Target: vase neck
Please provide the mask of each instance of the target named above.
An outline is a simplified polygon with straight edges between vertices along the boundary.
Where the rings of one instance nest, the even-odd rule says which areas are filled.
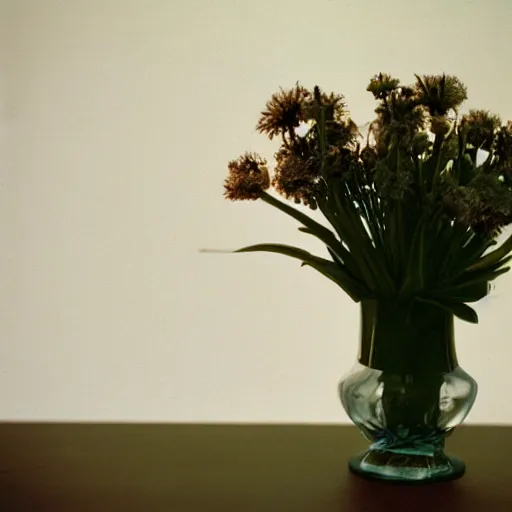
[[[361,302],[361,321],[359,363],[369,367],[398,374],[406,374],[432,372],[451,372],[458,366],[454,341],[454,322],[453,315],[434,305],[417,301],[403,303],[394,301],[366,300]]]

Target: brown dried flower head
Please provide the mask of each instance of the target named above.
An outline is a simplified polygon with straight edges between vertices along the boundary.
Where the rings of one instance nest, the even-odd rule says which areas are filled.
[[[478,175],[466,186],[450,185],[445,189],[442,200],[445,211],[459,223],[472,229],[477,232],[483,232],[495,236],[512,220],[512,200],[509,189],[500,181],[499,176],[492,173],[483,173]]]
[[[231,161],[228,165],[229,173],[228,177],[225,181],[224,186],[225,190],[224,194],[227,199],[232,200],[255,200],[259,198],[264,190],[268,189],[270,185],[270,179],[266,160],[255,153],[246,152],[236,160]]]
[[[432,116],[443,116],[452,111],[457,112],[459,107],[467,98],[467,88],[456,76],[448,75],[425,75],[421,76],[416,75],[417,80],[415,85],[415,89],[420,103],[426,107]]]
[[[325,114],[325,121],[328,123],[332,122],[339,123],[345,121],[347,113],[345,99],[343,95],[334,93],[332,92],[328,94],[324,92],[317,86],[315,86],[313,94],[309,96],[305,104],[304,111],[306,115],[307,119],[319,120],[320,111],[323,110]]]
[[[389,74],[385,73],[381,73],[372,77],[368,86],[366,90],[374,95],[375,99],[382,100],[386,98],[391,92],[397,89],[400,85],[400,81]]]
[[[289,90],[282,89],[277,93],[273,94],[271,98],[266,104],[266,109],[262,113],[256,128],[259,132],[267,134],[270,139],[290,131],[299,126],[301,122],[307,121],[307,115],[305,111],[306,100],[310,97],[309,91],[297,83],[295,87]]]
[[[509,121],[507,125],[500,128],[497,132],[496,137],[494,143],[494,148],[495,154],[502,165],[504,164],[509,167],[512,166],[512,123]]]
[[[460,125],[462,130],[466,132],[467,142],[475,147],[481,148],[487,151],[491,149],[494,140],[495,134],[501,125],[501,120],[499,116],[492,114],[488,111],[479,109],[473,109],[467,114],[462,117]]]
[[[283,148],[276,153],[276,164],[275,173],[272,184],[277,192],[286,198],[292,199],[297,203],[302,203],[316,210],[317,205],[315,198],[315,194],[319,177],[319,171],[318,167],[314,162],[302,158],[286,148]]]

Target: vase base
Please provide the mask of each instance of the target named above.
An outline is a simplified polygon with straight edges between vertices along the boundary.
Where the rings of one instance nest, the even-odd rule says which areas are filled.
[[[368,451],[349,459],[349,469],[355,474],[367,479],[384,481],[403,484],[424,484],[449,481],[457,479],[463,476],[465,472],[465,465],[462,460],[442,454],[435,457],[427,457],[423,455],[402,455],[388,452]]]

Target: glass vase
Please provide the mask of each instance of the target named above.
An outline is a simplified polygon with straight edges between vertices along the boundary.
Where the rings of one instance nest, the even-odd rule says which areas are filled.
[[[466,418],[476,398],[478,384],[458,365],[454,342],[454,316],[435,305],[418,301],[403,303],[387,301],[368,300],[361,303],[361,331],[359,357],[354,369],[339,383],[339,392],[342,403],[349,417],[372,444],[367,451],[349,459],[349,466],[352,471],[366,477],[402,482],[426,482],[455,479],[463,475],[466,467],[462,461],[444,454],[445,438]]]

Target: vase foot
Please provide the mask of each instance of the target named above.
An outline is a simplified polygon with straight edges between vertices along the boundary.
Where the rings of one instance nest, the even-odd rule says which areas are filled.
[[[442,453],[435,456],[428,456],[421,454],[402,454],[383,451],[370,451],[349,458],[349,468],[354,474],[368,479],[385,481],[404,484],[424,484],[454,480],[463,476],[465,472],[465,465],[463,461],[455,457],[450,457]]]

